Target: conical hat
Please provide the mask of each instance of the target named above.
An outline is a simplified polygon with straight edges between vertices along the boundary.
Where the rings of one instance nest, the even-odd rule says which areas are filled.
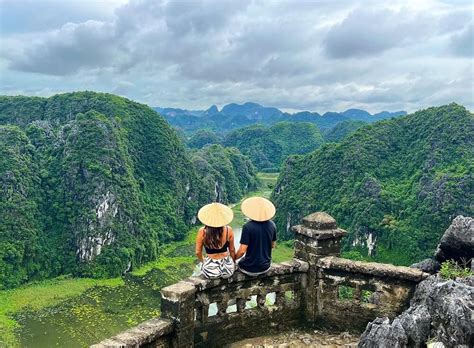
[[[252,197],[243,201],[241,205],[241,209],[244,215],[245,215],[252,220],[261,222],[269,220],[275,215],[276,209],[272,202],[262,197]]]
[[[227,206],[220,203],[211,203],[204,206],[199,210],[198,215],[198,219],[205,225],[211,227],[221,227],[226,225],[230,223],[233,219],[233,211]]]

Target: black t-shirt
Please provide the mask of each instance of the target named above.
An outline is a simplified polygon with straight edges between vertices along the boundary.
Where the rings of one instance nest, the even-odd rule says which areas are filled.
[[[247,271],[256,273],[266,271],[270,267],[271,259],[272,241],[276,241],[276,224],[270,220],[263,222],[250,221],[243,225],[240,243],[248,246],[245,256],[239,263],[239,267],[240,267]]]

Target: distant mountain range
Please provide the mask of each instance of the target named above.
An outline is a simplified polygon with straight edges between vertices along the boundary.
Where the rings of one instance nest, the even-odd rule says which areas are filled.
[[[172,126],[179,128],[186,132],[192,132],[196,130],[205,128],[225,132],[234,129],[255,124],[263,124],[268,125],[283,121],[304,122],[310,122],[315,124],[323,131],[330,129],[341,122],[349,120],[362,121],[369,123],[408,114],[404,111],[399,111],[393,112],[383,111],[375,114],[371,114],[365,110],[357,109],[349,109],[341,113],[333,112],[327,112],[322,115],[316,112],[304,111],[292,114],[284,112],[274,107],[263,106],[256,103],[249,102],[242,104],[233,103],[225,105],[220,111],[214,104],[208,110],[188,110],[176,108],[166,108],[154,107]]]

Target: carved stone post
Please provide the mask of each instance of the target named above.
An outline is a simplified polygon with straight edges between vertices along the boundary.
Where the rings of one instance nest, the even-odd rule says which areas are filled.
[[[167,287],[166,287],[161,290],[161,317],[164,318],[173,320],[175,327],[175,333],[173,343],[173,347],[193,347],[194,343],[194,310],[196,289],[194,285],[184,282],[180,282]]]
[[[320,258],[328,256],[340,256],[341,246],[341,238],[347,234],[345,230],[338,228],[334,218],[324,212],[316,212],[303,218],[303,224],[291,227],[296,236],[294,244],[295,252],[295,258],[300,259],[309,263],[309,268],[305,298],[303,302],[306,320],[310,323],[314,323],[317,316],[320,293],[318,270],[316,266],[316,261]]]

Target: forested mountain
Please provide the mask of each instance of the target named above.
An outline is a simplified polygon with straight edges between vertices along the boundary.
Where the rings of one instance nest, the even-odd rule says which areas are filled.
[[[333,112],[328,112],[321,116],[319,113],[305,111],[292,114],[283,112],[276,108],[263,106],[259,104],[250,102],[239,105],[234,103],[226,105],[219,111],[215,105],[211,106],[208,110],[194,110],[190,111],[182,109],[168,108],[153,108],[157,111],[173,126],[187,132],[193,132],[199,129],[207,129],[219,132],[228,132],[234,129],[240,128],[255,124],[270,125],[283,121],[302,122],[309,122],[315,124],[322,130],[327,130],[333,127],[340,122],[348,120],[359,120],[369,123],[406,114],[404,111],[390,112],[385,111],[372,115],[364,110],[354,109],[350,109],[341,113]]]
[[[50,98],[20,97],[0,97],[0,288],[12,287],[29,280],[69,273],[92,276],[118,275],[125,271],[157,256],[160,244],[183,237],[194,219],[198,207],[216,196],[215,189],[210,184],[221,168],[214,167],[213,176],[206,176],[185,148],[175,132],[162,117],[148,107],[113,95],[88,92],[57,95]],[[233,150],[223,150],[226,161],[234,164],[223,175],[233,177],[239,183],[218,182],[223,193],[221,200],[237,199],[247,191],[244,182],[250,183],[256,178],[253,169],[240,154]],[[213,164],[215,155],[208,152],[199,154],[203,160]]]
[[[342,140],[342,139],[356,131],[358,129],[368,124],[364,121],[348,120],[342,122],[341,122],[329,130],[324,134],[324,137],[327,142],[338,142]]]
[[[257,188],[256,170],[252,163],[247,157],[242,155],[236,148],[225,148],[220,145],[210,145],[194,152],[192,159],[197,171],[199,181],[205,195],[202,200],[207,202],[212,201],[235,202],[239,201],[246,192]]]
[[[322,134],[314,124],[308,123],[280,122],[269,127],[260,125],[256,125],[235,130],[227,135],[224,140],[225,145],[231,147],[235,147],[240,150],[243,154],[248,156],[259,170],[267,170],[278,171],[281,164],[284,159],[291,154],[302,154],[307,153],[319,147],[324,141]]]
[[[453,218],[458,215],[474,216],[474,115],[460,105],[451,104],[419,111],[410,115],[365,126],[346,138],[340,144],[327,144],[307,155],[290,157],[285,164],[272,197],[277,207],[276,221],[280,230],[286,232],[287,238],[292,237],[287,227],[298,223],[303,216],[314,211],[325,211],[334,216],[341,226],[350,232],[345,246],[346,250],[352,249],[364,255],[369,254],[378,261],[402,264],[407,264],[432,254],[438,240]]]
[[[186,142],[188,147],[196,149],[202,148],[206,145],[211,144],[221,144],[225,138],[223,136],[214,132],[210,130],[205,129],[201,129],[193,133]]]

